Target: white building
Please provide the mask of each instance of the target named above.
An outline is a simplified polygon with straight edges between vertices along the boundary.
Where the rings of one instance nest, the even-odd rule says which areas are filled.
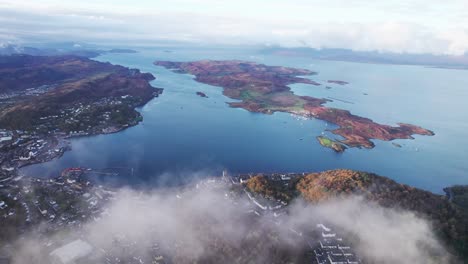
[[[14,171],[15,168],[13,167],[2,167],[2,170],[8,171],[9,172]]]
[[[0,143],[6,141],[11,141],[12,139],[12,137],[10,136],[3,136],[5,137],[0,137]]]
[[[81,240],[76,240],[66,245],[56,249],[50,253],[50,255],[53,264],[73,264],[80,259],[90,255],[92,252],[92,246],[85,242]]]

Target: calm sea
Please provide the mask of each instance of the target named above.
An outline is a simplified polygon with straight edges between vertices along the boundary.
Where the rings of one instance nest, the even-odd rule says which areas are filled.
[[[417,66],[383,65],[315,60],[308,58],[263,55],[254,49],[184,48],[161,47],[141,50],[135,54],[106,54],[96,59],[152,72],[158,78],[152,82],[152,86],[164,88],[164,93],[140,109],[144,119],[141,124],[116,134],[74,139],[72,143],[73,150],[66,153],[62,158],[46,163],[27,167],[22,170],[26,175],[44,177],[56,175],[64,168],[79,166],[95,168],[120,167],[134,167],[134,175],[119,176],[118,181],[131,184],[156,184],[161,186],[208,175],[220,175],[224,168],[232,173],[255,172],[303,172],[342,168],[346,168],[373,172],[413,186],[440,193],[443,187],[455,184],[468,184],[468,103],[468,72],[461,70],[435,69]],[[335,126],[319,120],[299,120],[285,113],[277,113],[272,115],[256,114],[240,109],[229,108],[225,103],[233,100],[222,95],[221,88],[195,82],[192,76],[173,73],[163,68],[151,65],[156,60],[189,61],[201,59],[243,59],[268,64],[310,69],[319,72],[312,79],[322,83],[328,79],[348,81],[349,85],[328,85],[333,88],[325,90],[325,86],[291,85],[296,94],[325,98],[330,97],[346,101],[334,101],[327,105],[348,110],[355,114],[370,118],[377,122],[393,125],[399,122],[412,123],[432,130],[437,134],[433,137],[415,136],[415,140],[395,140],[403,147],[399,148],[390,143],[376,140],[374,149],[349,149],[342,155],[320,146],[314,137]],[[197,90],[206,93],[210,98],[202,98],[196,95]]]

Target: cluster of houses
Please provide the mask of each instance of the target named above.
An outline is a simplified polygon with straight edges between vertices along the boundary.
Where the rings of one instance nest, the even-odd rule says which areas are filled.
[[[17,175],[16,171],[18,167],[29,163],[40,162],[50,160],[58,156],[62,155],[65,150],[69,147],[68,142],[62,138],[46,135],[41,137],[38,133],[19,130],[0,130],[0,180],[11,177],[16,177]]]
[[[315,258],[317,264],[360,264],[361,262],[352,250],[350,246],[329,227],[328,227],[323,224],[317,224],[317,228],[320,234],[320,237],[318,242],[318,246],[313,246],[309,243],[314,252]]]
[[[305,235],[311,232],[302,232],[290,227],[290,231],[306,241],[310,249],[313,253],[314,258],[311,263],[322,264],[358,264],[363,263],[355,254],[351,248],[342,237],[341,237],[328,226],[319,222],[313,230],[312,235]],[[242,189],[247,196],[253,207],[253,211],[257,216],[268,214],[276,218],[274,222],[279,225],[281,224],[281,216],[287,214],[287,203],[283,201],[264,197],[251,193],[246,188]],[[292,179],[304,176],[304,173],[294,173],[292,174],[266,174],[262,175],[274,181],[280,182],[287,185]],[[234,176],[227,176],[227,172],[223,172],[223,178],[228,179],[232,184],[239,185],[245,182],[258,174],[245,174]]]
[[[47,228],[43,232],[54,232],[70,228],[78,230],[85,222],[94,221],[100,221],[101,217],[109,214],[104,205],[113,199],[113,192],[101,186],[94,186],[84,177],[84,173],[89,173],[91,169],[77,168],[70,168],[63,171],[59,178],[48,179],[26,178],[11,182],[0,189],[0,223],[3,228],[10,228],[6,223],[15,223],[10,227],[19,229],[21,234],[34,224],[47,223]],[[146,263],[135,252],[135,256],[130,256],[130,260],[123,261],[119,256],[122,252],[114,252],[99,248],[95,248],[85,241],[77,238],[68,242],[60,241],[43,241],[44,247],[53,249],[49,256],[52,264],[74,264],[96,258],[96,262],[91,261],[91,263],[102,263],[111,264],[124,263],[135,264]],[[165,258],[161,255],[157,246],[153,246],[151,250],[152,258],[150,263],[159,264],[167,263]],[[125,239],[117,240],[123,248],[139,248],[132,242]],[[6,264],[10,257],[3,257]],[[10,217],[17,220],[9,221]],[[0,260],[2,255],[0,251]]]
[[[0,93],[0,100],[6,100],[14,98],[20,96],[37,96],[46,92],[56,87],[55,85],[42,85],[42,86],[30,88],[29,89],[16,91]]]
[[[101,215],[106,212],[102,209],[103,205],[111,199],[111,194],[104,189],[98,186],[91,186],[89,182],[82,179],[83,170],[71,170],[59,177],[51,179],[24,178],[17,181],[12,181],[7,185],[0,188],[0,223],[3,228],[12,228],[18,230],[20,233],[25,231],[33,224],[48,222],[46,232],[54,232],[62,229],[66,227],[69,228],[80,226],[86,221],[92,220],[97,221]]]
[[[81,177],[89,170],[81,168],[70,168],[64,171],[60,177],[53,179],[29,179],[29,184],[17,185],[13,188],[0,188],[0,218],[14,217],[14,214],[21,210],[25,227],[31,222],[42,222],[47,221],[51,229],[56,231],[66,227],[80,227],[84,221],[99,221],[101,216],[107,213],[103,205],[112,198],[112,193],[101,187],[95,187]],[[150,250],[150,262],[137,255],[133,256],[131,248],[138,248],[138,241],[132,241],[126,238],[118,238],[115,243],[121,247],[126,248],[131,256],[123,262],[119,255],[123,252],[95,248],[80,238],[72,238],[69,242],[52,245],[48,248],[56,248],[49,253],[53,264],[64,264],[81,263],[80,260],[99,258],[100,263],[112,264],[121,263],[148,263],[163,264],[168,262],[156,243]],[[357,264],[362,263],[344,239],[337,234],[329,224],[320,223],[315,226],[311,225],[309,230],[289,228],[298,240],[308,244],[312,263],[323,264]],[[266,219],[270,219],[278,225],[285,225],[284,216],[288,214],[288,208],[286,202],[259,195],[248,191],[241,184],[254,175],[238,175],[232,177],[223,172],[223,177],[201,180],[194,188],[201,189],[225,188],[227,183],[240,187],[239,195],[245,195],[248,207],[253,215],[262,216]],[[263,175],[285,184],[297,177],[303,174],[275,174],[273,175]],[[79,198],[80,206],[76,204],[66,204],[68,199],[58,201],[55,194],[68,195],[72,198]],[[234,202],[239,201],[226,191],[226,199],[230,199]],[[184,194],[181,192],[176,195],[178,199],[183,199]],[[66,210],[71,206],[72,210]]]
[[[5,130],[1,129],[3,130],[0,130],[0,143],[7,142],[11,141],[13,139],[12,136],[13,136],[11,131]]]

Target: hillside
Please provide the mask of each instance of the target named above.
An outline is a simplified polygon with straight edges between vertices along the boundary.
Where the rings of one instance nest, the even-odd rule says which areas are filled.
[[[251,112],[269,114],[276,112],[284,112],[308,118],[314,118],[335,124],[339,127],[330,132],[345,138],[339,142],[325,142],[319,138],[320,143],[325,147],[330,147],[337,152],[342,152],[346,149],[344,145],[348,147],[369,148],[375,147],[372,138],[387,141],[398,139],[412,139],[414,134],[433,136],[433,131],[411,124],[400,123],[396,126],[377,123],[368,118],[355,115],[347,110],[329,107],[326,103],[332,101],[328,99],[309,96],[301,96],[294,93],[288,85],[295,84],[305,84],[317,86],[322,85],[310,79],[316,72],[306,69],[272,66],[253,62],[232,60],[221,61],[203,60],[204,61],[185,62],[155,61],[155,65],[164,67],[178,73],[188,73],[195,76],[194,81],[223,88],[223,95],[240,101],[234,102],[229,102],[228,105],[235,108],[242,108]],[[341,85],[347,84],[348,82],[337,80],[329,80],[333,83]],[[300,76],[310,76],[306,78]]]
[[[263,176],[257,176],[249,179],[246,185],[251,191],[278,199],[285,197],[289,200],[293,197],[301,197],[310,203],[316,203],[337,197],[345,197],[349,195],[360,195],[369,201],[375,202],[385,207],[409,210],[426,219],[430,220],[437,235],[447,243],[451,249],[462,255],[464,259],[468,258],[468,214],[463,208],[449,201],[447,197],[398,183],[390,179],[370,173],[347,170],[332,170],[319,173],[312,173],[296,179],[293,183],[288,186],[280,185]]]
[[[138,70],[91,60],[83,57],[71,56],[40,56],[14,55],[14,56],[0,56],[0,127],[12,130],[42,130],[46,132],[56,130],[65,132],[76,131],[86,131],[98,127],[119,127],[137,122],[141,115],[133,108],[144,104],[154,97],[161,93],[162,89],[155,89],[148,83],[155,77],[147,73],[142,73]]]
[[[444,188],[444,190],[449,198],[451,202],[452,202],[465,209],[466,210],[468,210],[468,185],[458,185],[450,187]]]

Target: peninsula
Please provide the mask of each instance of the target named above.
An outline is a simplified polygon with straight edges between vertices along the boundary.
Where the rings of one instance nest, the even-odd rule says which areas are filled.
[[[220,61],[204,60],[203,61],[185,62],[155,61],[155,65],[164,67],[179,73],[186,73],[194,75],[197,82],[222,87],[224,96],[241,101],[228,103],[231,107],[242,108],[252,112],[271,114],[275,112],[286,112],[310,118],[320,119],[338,126],[332,133],[344,137],[340,142],[348,147],[373,148],[375,144],[370,140],[375,139],[387,141],[398,139],[412,139],[414,134],[434,136],[432,131],[415,125],[400,123],[396,126],[375,123],[371,119],[355,115],[346,110],[324,106],[325,103],[332,100],[295,95],[287,85],[298,83],[317,85],[321,85],[310,79],[298,76],[310,76],[317,73],[306,69],[300,69],[277,66],[269,66],[252,62],[233,60]]]
[[[0,178],[16,175],[16,168],[30,164],[47,161],[61,155],[65,150],[69,149],[67,138],[79,136],[113,133],[137,124],[142,120],[142,115],[134,108],[143,105],[161,93],[162,89],[152,87],[149,83],[155,77],[148,73],[142,73],[138,70],[96,61],[83,57],[70,55],[62,56],[45,56],[14,55],[10,56],[0,56],[0,167]]]

